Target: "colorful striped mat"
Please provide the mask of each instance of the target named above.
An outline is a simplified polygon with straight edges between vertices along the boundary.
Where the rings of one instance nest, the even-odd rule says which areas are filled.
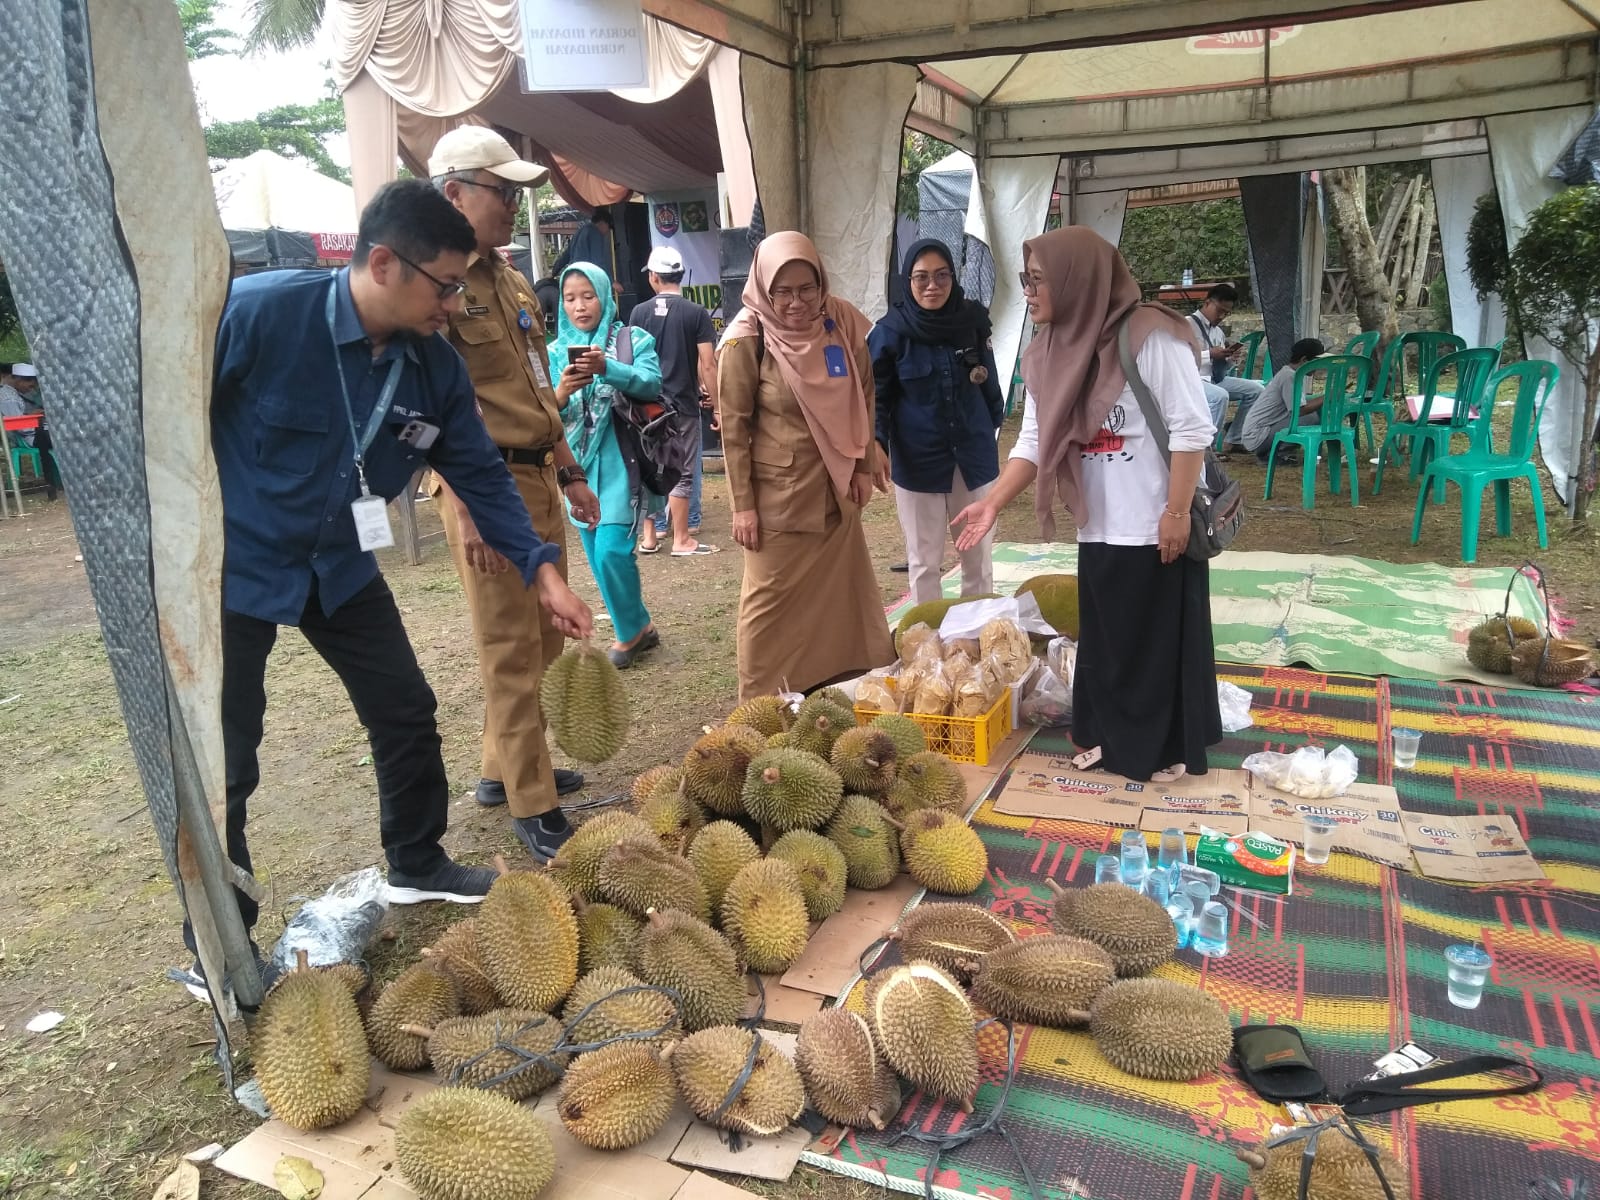
[[[1414,1108],[1363,1123],[1373,1136],[1401,1154],[1416,1200],[1518,1200],[1531,1194],[1600,1196],[1600,706],[1592,697],[1320,674],[1280,668],[1219,667],[1219,676],[1253,692],[1255,726],[1224,741],[1212,764],[1231,768],[1254,750],[1344,742],[1359,755],[1363,778],[1393,781],[1406,808],[1446,813],[1497,812],[1513,817],[1551,878],[1548,884],[1474,888],[1436,883],[1346,855],[1299,872],[1295,894],[1285,901],[1250,899],[1234,919],[1230,955],[1215,961],[1184,951],[1157,974],[1197,985],[1222,1001],[1235,1023],[1286,1022],[1300,1027],[1330,1086],[1339,1089],[1371,1070],[1374,1059],[1410,1039],[1446,1060],[1486,1051],[1521,1058],[1546,1072],[1547,1086],[1533,1095]],[[1251,1200],[1246,1171],[1233,1151],[1262,1142],[1283,1111],[1256,1098],[1229,1067],[1191,1084],[1157,1084],[1118,1072],[1101,1059],[1087,1033],[1020,1026],[1020,1063],[1004,1119],[1049,1200]],[[990,851],[990,876],[975,900],[1007,916],[1021,933],[1047,924],[1047,877],[1070,888],[1091,880],[1095,855],[1114,850],[1120,832],[1093,825],[1002,816],[985,800],[972,819]],[[852,1134],[831,1153],[816,1145],[806,1161],[901,1191],[922,1192],[927,1151],[893,1136],[898,1124],[881,1135]],[[1005,1140],[987,1133],[941,1160],[935,1194],[1023,1200],[1029,1193]],[[913,1095],[899,1120],[929,1131],[957,1131],[990,1112],[1004,1073],[1004,1034],[993,1027],[982,1038],[986,1075],[972,1114]],[[1496,959],[1481,1007],[1465,1012],[1448,1004],[1443,950],[1455,941],[1480,941]],[[1395,772],[1376,750],[1399,717],[1425,734],[1416,770]],[[1066,737],[1045,731],[1030,748],[1060,752]],[[845,1002],[860,1005],[863,987],[856,985]],[[1552,1191],[1529,1192],[1542,1179]]]

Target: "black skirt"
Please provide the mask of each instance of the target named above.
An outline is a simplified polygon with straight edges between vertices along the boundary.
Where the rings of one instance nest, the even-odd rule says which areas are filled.
[[[1209,601],[1209,565],[1184,558],[1163,566],[1158,547],[1080,543],[1078,550],[1080,630],[1073,698],[1072,737],[1079,748],[1101,747],[1101,767],[1134,780],[1148,780],[1153,772],[1181,763],[1191,775],[1207,772],[1206,748],[1222,740]]]

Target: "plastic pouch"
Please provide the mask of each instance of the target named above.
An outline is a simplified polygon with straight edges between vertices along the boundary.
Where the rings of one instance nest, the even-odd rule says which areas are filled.
[[[281,975],[295,970],[297,951],[306,950],[310,965],[319,966],[343,962],[360,962],[382,922],[388,907],[386,875],[378,866],[372,866],[341,877],[321,896],[306,902],[289,922],[273,950],[271,960]]]

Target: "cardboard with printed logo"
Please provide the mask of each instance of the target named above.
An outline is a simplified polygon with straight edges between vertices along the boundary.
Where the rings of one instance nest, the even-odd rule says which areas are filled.
[[[1308,814],[1332,816],[1338,823],[1333,842],[1334,849],[1361,856],[1401,870],[1415,870],[1397,793],[1392,787],[1357,781],[1341,796],[1324,799],[1306,799],[1272,788],[1252,776],[1250,782],[1251,810],[1250,829],[1298,845],[1303,845],[1303,817]]]
[[[1025,751],[1015,759],[1010,776],[994,805],[1001,814],[1063,820],[1158,831],[1175,825],[1194,835],[1203,827],[1222,833],[1243,833],[1248,828],[1249,804],[1247,774],[1237,770],[1212,770],[1205,775],[1187,776],[1171,784],[1135,781],[1108,772],[1075,770],[1069,758]]]
[[[1481,883],[1546,880],[1547,876],[1532,855],[1512,819],[1502,816],[1445,816],[1404,812],[1401,816],[1420,872],[1428,877],[1452,882]]]

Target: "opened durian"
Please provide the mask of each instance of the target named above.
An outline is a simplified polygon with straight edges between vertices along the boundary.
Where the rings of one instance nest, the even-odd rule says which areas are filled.
[[[965,993],[952,977],[931,963],[918,960],[883,972],[871,978],[866,997],[867,1017],[877,1043],[892,1066],[904,1079],[933,1096],[969,1103],[980,1081],[975,1017]]]
[[[799,1029],[795,1061],[812,1105],[826,1120],[856,1128],[882,1130],[899,1109],[901,1098],[898,1080],[874,1042],[867,1022],[861,1016],[838,1007],[825,1009],[806,1019]]]
[[[781,1132],[799,1116],[807,1101],[803,1084],[794,1063],[757,1033],[732,1026],[716,1026],[693,1034],[670,1049],[670,1063],[680,1093],[691,1110],[700,1118],[717,1127],[766,1137]],[[739,1081],[751,1067],[743,1084]]]

